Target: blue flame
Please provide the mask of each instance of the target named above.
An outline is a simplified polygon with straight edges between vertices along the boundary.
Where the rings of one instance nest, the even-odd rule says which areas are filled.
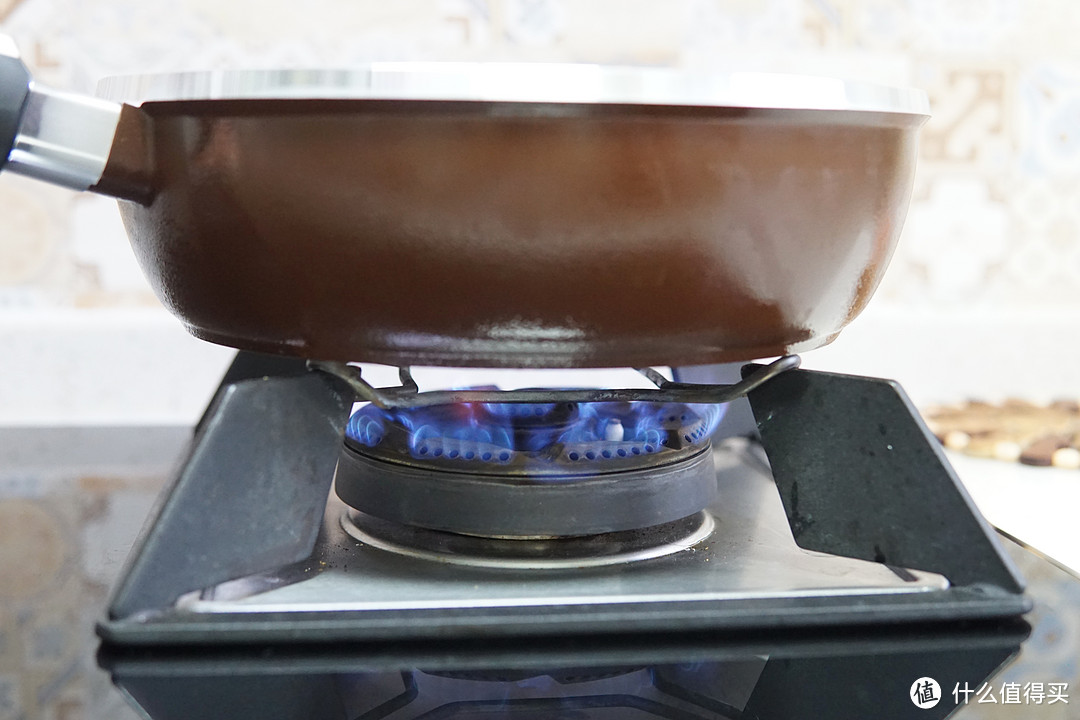
[[[506,464],[519,455],[552,456],[564,451],[569,461],[588,461],[656,453],[667,447],[703,444],[715,430],[727,407],[722,405],[699,405],[599,402],[595,403],[465,403],[427,408],[382,410],[370,405],[362,407],[352,415],[346,429],[347,438],[366,447],[378,446],[395,426],[407,432],[409,452],[417,458],[463,459]]]

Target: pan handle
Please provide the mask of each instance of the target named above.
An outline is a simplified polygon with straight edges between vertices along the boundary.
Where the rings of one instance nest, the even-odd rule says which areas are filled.
[[[14,146],[23,114],[30,94],[31,78],[29,71],[21,61],[14,41],[6,35],[0,35],[0,169],[5,168],[10,153]]]
[[[0,34],[0,168],[80,191],[96,185],[100,179],[107,163],[121,113],[122,105],[90,97],[61,92],[43,87],[34,82],[10,37]]]

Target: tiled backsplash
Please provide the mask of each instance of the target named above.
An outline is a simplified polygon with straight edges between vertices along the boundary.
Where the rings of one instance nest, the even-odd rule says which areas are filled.
[[[1080,3],[1064,0],[1025,3],[1018,0],[837,0],[432,0],[284,3],[249,0],[175,0],[169,3],[128,0],[0,0],[0,28],[15,38],[39,80],[77,91],[92,92],[99,78],[112,74],[203,68],[344,65],[383,59],[513,60],[643,64],[714,70],[753,69],[810,73],[920,87],[928,91],[934,116],[923,131],[920,162],[909,219],[892,265],[873,305],[904,313],[987,317],[1006,310],[1012,316],[1053,312],[1070,318],[1080,306],[1080,67],[1075,37],[1080,28]],[[80,309],[156,307],[156,303],[134,262],[111,200],[62,191],[16,177],[0,177],[0,317]],[[1059,352],[1075,350],[1066,328]]]

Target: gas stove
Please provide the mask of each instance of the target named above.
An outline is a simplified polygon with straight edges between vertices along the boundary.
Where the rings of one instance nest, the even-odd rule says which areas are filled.
[[[354,367],[240,353],[196,429],[188,455],[134,551],[99,632],[108,645],[225,647],[255,642],[523,642],[681,632],[750,632],[1014,618],[1031,608],[1021,580],[900,388],[888,381],[799,370],[797,357],[733,370],[742,376],[716,378],[731,367],[676,369],[674,383],[647,369],[655,390],[466,390],[420,393],[406,369],[397,388],[372,388]]]

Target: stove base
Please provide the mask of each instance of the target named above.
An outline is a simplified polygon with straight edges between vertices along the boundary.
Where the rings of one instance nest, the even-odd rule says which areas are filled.
[[[460,639],[466,641],[551,635],[590,637],[631,633],[764,630],[1005,618],[1030,610],[1021,580],[899,387],[886,381],[796,370],[783,373],[749,395],[765,448],[746,440],[727,441],[716,451],[718,499],[708,508],[716,530],[679,553],[623,564],[589,568],[474,567],[403,556],[362,543],[347,534],[340,523],[346,508],[329,489],[329,459],[338,453],[347,407],[340,387],[293,364],[241,355],[197,431],[189,458],[135,550],[99,633],[107,642],[140,645]]]
[[[942,576],[802,550],[794,543],[763,454],[755,443],[739,440],[723,442],[716,452],[720,500],[709,509],[717,527],[708,538],[674,555],[609,567],[550,570],[469,567],[407,557],[363,544],[343,532],[340,519],[349,510],[332,495],[315,553],[308,561],[277,571],[226,583],[188,596],[164,611],[99,626],[106,641],[129,644],[185,644],[282,641],[374,641],[620,633],[803,628],[836,624],[853,625],[1016,616],[1027,609],[1025,598],[989,587],[952,587]]]

